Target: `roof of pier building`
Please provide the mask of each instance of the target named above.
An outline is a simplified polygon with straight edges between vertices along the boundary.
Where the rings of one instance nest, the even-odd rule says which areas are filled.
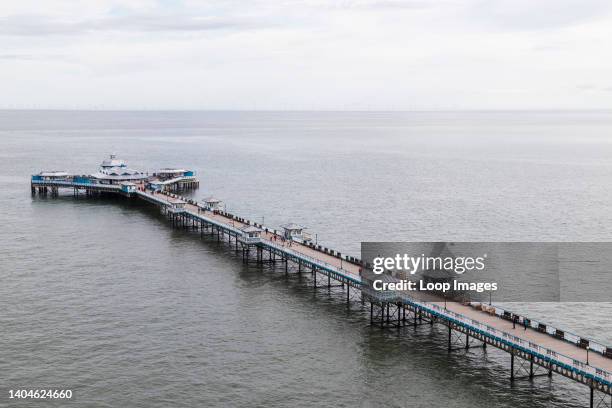
[[[212,196],[205,198],[202,201],[208,204],[220,203],[221,201],[221,200],[216,198]]]
[[[184,169],[176,168],[162,168],[156,173],[161,174],[175,174],[184,173],[188,170]]]
[[[91,175],[93,178],[105,180],[114,180],[118,181],[131,180],[141,180],[147,178],[148,176],[140,171],[128,168],[125,161],[117,159],[113,153],[109,159],[104,160],[100,166],[99,171]]]
[[[126,167],[126,164],[124,160],[117,159],[115,154],[111,154],[108,159],[103,160],[100,167],[104,168],[115,167]]]
[[[287,223],[289,224],[281,225],[281,228],[292,231],[299,231],[305,229],[306,227],[300,225],[295,223]]]
[[[260,232],[264,231],[263,230],[257,227],[250,225],[243,227],[240,230],[246,233]]]
[[[45,177],[65,177],[69,175],[67,172],[63,171],[43,171],[39,173],[40,176]]]

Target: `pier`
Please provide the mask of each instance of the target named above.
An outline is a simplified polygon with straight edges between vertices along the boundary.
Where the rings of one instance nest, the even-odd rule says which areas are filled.
[[[164,169],[150,174],[127,169],[124,162],[112,157],[103,163],[100,172],[88,176],[71,175],[64,171],[42,172],[31,177],[31,193],[57,196],[60,190],[70,191],[75,195],[84,194],[91,197],[110,194],[124,197],[128,200],[142,200],[158,208],[168,219],[172,227],[198,232],[201,237],[208,235],[219,241],[227,242],[232,250],[241,253],[243,263],[280,263],[287,274],[290,270],[312,275],[313,291],[338,287],[345,291],[347,306],[356,299],[369,310],[371,326],[392,330],[423,325],[443,325],[448,334],[448,351],[494,347],[509,354],[508,382],[544,376],[560,375],[588,387],[588,407],[612,407],[612,348],[589,339],[492,305],[478,303],[428,302],[406,295],[387,300],[383,294],[370,291],[362,281],[360,274],[365,265],[361,260],[315,243],[299,224],[288,224],[278,230],[228,212],[220,200],[210,197],[200,203],[178,195],[179,190],[199,187],[199,181],[193,171],[182,169]]]

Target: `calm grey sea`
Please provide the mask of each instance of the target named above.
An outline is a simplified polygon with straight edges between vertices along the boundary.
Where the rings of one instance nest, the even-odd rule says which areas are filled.
[[[288,221],[303,223],[326,245],[358,256],[361,241],[611,241],[612,233],[612,112],[293,113],[281,112],[126,112],[0,111],[0,400],[0,406],[159,407],[307,406],[348,407],[446,407],[586,406],[588,390],[557,377],[509,385],[509,356],[495,350],[446,353],[444,331],[427,327],[396,332],[370,328],[358,303],[348,312],[341,292],[314,292],[308,284],[269,268],[245,266],[237,255],[224,246],[172,228],[155,209],[117,199],[31,198],[29,176],[44,169],[91,173],[111,151],[128,161],[131,167],[150,170],[172,165],[196,169],[202,186],[192,194],[196,199],[212,194],[226,201],[229,211],[275,226]],[[543,320],[612,344],[611,305],[516,305]],[[72,388],[74,402],[16,402],[7,400],[7,388]]]

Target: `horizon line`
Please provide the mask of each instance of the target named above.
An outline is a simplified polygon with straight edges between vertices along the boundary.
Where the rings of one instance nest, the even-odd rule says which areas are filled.
[[[0,111],[11,112],[16,112],[20,111],[25,112],[209,112],[264,113],[375,113],[435,113],[468,112],[496,113],[497,112],[571,112],[612,112],[612,108],[518,108],[498,109],[476,108],[446,109],[214,109],[189,109],[167,108],[0,108]]]

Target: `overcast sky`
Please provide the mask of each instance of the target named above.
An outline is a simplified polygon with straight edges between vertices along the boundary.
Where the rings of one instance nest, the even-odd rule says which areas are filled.
[[[337,109],[341,110],[518,109],[612,109],[612,0],[379,0],[221,0],[217,1],[165,0],[1,0],[0,5],[0,108],[171,109]]]

